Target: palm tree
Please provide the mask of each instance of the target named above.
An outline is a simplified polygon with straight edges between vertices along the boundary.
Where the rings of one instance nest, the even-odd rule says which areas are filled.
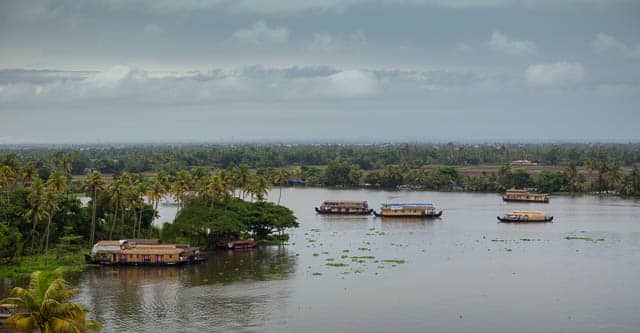
[[[191,190],[192,186],[192,181],[191,174],[185,170],[181,170],[178,174],[175,180],[171,186],[171,192],[175,197],[177,201],[178,205],[178,213],[183,205],[184,197],[187,192]]]
[[[26,163],[23,167],[21,176],[23,185],[26,186],[30,186],[35,179],[39,177],[38,171],[33,163]]]
[[[261,202],[265,200],[269,190],[271,187],[271,182],[265,177],[261,175],[257,175],[255,179],[255,186],[253,190],[256,197],[256,200]]]
[[[282,191],[282,187],[288,180],[290,176],[289,172],[285,169],[280,169],[275,176],[274,181],[275,183],[279,185],[279,191],[278,204],[280,204],[281,197]]]
[[[149,200],[154,205],[154,209],[157,213],[159,202],[167,195],[167,190],[162,182],[156,177],[149,185],[146,193]],[[155,215],[152,221],[152,226],[155,219]]]
[[[45,272],[37,271],[32,273],[28,289],[16,287],[11,290],[9,297],[1,301],[2,303],[13,304],[17,306],[18,313],[8,318],[7,322],[13,325],[18,330],[24,332],[31,332],[38,331],[42,333],[71,332],[83,332],[89,330],[98,330],[102,327],[98,322],[86,319],[87,310],[81,305],[69,302],[71,298],[79,293],[79,289],[70,289],[68,284],[63,278],[60,269],[52,272]]]
[[[37,223],[43,218],[45,214],[44,201],[45,193],[46,189],[43,181],[38,178],[33,183],[29,188],[29,192],[27,196],[27,200],[29,203],[29,209],[24,213],[25,217],[32,220],[32,229],[30,237],[32,242],[31,246],[32,252],[35,248],[35,235]]]
[[[112,239],[115,226],[117,219],[120,206],[123,196],[123,187],[124,187],[122,179],[117,179],[111,183],[107,188],[107,192],[110,198],[111,203],[114,205],[114,212],[112,218],[112,222],[109,234],[109,239]],[[124,209],[122,213],[124,215]]]
[[[238,166],[235,171],[236,175],[235,180],[235,182],[242,194],[242,198],[244,201],[246,191],[249,184],[250,174],[248,165],[243,163]]]
[[[61,169],[63,170],[65,174],[69,176],[71,175],[72,167],[72,162],[68,154],[65,153],[60,156],[59,161]]]
[[[48,252],[50,233],[52,222],[53,217],[55,213],[59,207],[59,194],[53,190],[46,188],[43,199],[42,206],[48,219],[45,233],[45,237],[42,241],[44,244],[45,254],[49,253]],[[43,247],[41,242],[41,248]]]
[[[0,168],[0,187],[5,193],[6,204],[8,204],[10,200],[9,195],[9,191],[11,187],[15,184],[16,178],[16,174],[15,169],[8,165],[2,165]],[[5,223],[8,219],[5,211]]]
[[[91,191],[92,199],[92,215],[90,237],[90,244],[94,244],[95,233],[96,221],[96,215],[97,193],[102,187],[104,183],[102,179],[102,176],[100,172],[94,172],[88,176],[85,182],[85,190]]]
[[[68,188],[68,179],[66,175],[60,171],[55,171],[51,173],[47,181],[47,188],[58,194],[62,194],[66,192]]]

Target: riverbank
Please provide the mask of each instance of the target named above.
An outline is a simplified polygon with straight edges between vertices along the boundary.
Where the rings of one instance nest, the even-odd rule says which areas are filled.
[[[84,251],[73,253],[68,253],[60,255],[55,254],[43,255],[33,255],[14,258],[11,262],[0,265],[0,277],[13,278],[24,278],[29,276],[33,271],[48,271],[60,268],[67,272],[81,272],[92,265],[86,263],[84,256]]]

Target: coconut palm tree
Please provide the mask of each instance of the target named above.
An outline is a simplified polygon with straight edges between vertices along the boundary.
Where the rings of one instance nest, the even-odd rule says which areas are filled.
[[[238,166],[235,170],[235,182],[239,189],[242,194],[242,199],[244,200],[247,188],[248,184],[249,186],[250,173],[248,165],[243,163]]]
[[[9,198],[9,191],[15,183],[16,179],[16,174],[15,169],[8,165],[2,165],[0,168],[0,189],[5,192],[4,200],[8,205],[10,199]],[[7,216],[5,212],[5,221],[7,221]]]
[[[71,175],[72,167],[72,163],[71,159],[68,154],[65,153],[60,156],[59,161],[60,166],[64,173],[69,176]]]
[[[62,194],[66,192],[68,188],[68,179],[66,175],[60,171],[55,171],[50,174],[47,183],[47,188],[57,194]]]
[[[68,284],[63,278],[60,269],[52,272],[45,272],[37,271],[32,274],[28,289],[16,287],[11,290],[9,297],[0,302],[17,305],[18,313],[8,318],[7,322],[13,325],[20,332],[34,332],[49,333],[84,332],[88,330],[98,330],[102,327],[98,322],[86,319],[87,310],[83,306],[70,302],[71,298],[79,293],[79,289],[70,289]]]
[[[114,212],[112,216],[112,221],[110,230],[109,235],[109,239],[112,239],[119,211],[123,197],[123,180],[117,179],[108,185],[107,189],[106,189],[110,199],[110,201],[114,206]],[[122,209],[122,214],[124,214],[124,209]]]
[[[149,185],[146,192],[147,196],[149,200],[154,206],[155,213],[157,212],[159,203],[167,194],[167,190],[162,182],[156,177]],[[154,224],[155,218],[152,221],[152,225]]]
[[[24,215],[26,218],[32,220],[32,230],[30,235],[32,243],[31,246],[32,252],[35,248],[35,236],[37,223],[44,217],[45,213],[44,201],[45,199],[45,193],[46,189],[43,181],[38,178],[33,183],[28,189],[27,200],[29,204],[29,209],[27,209]]]
[[[171,192],[175,197],[178,204],[178,213],[183,206],[184,197],[192,188],[192,181],[191,174],[185,170],[181,170],[178,174],[175,180],[171,186]]]
[[[44,243],[45,254],[49,253],[48,252],[50,233],[53,217],[55,213],[59,207],[59,201],[60,195],[52,189],[46,188],[43,199],[42,206],[46,215],[48,220],[47,225],[45,231],[45,237],[42,241],[41,246],[42,249]]]
[[[282,187],[288,180],[290,176],[289,172],[285,169],[279,169],[274,178],[274,182],[279,185],[279,191],[278,204],[280,204],[281,197],[282,191]]]
[[[89,175],[85,181],[85,190],[91,193],[92,203],[92,215],[90,237],[90,244],[94,244],[95,233],[96,221],[96,213],[97,195],[98,191],[102,189],[104,183],[100,172],[94,172]]]
[[[22,184],[25,186],[30,186],[35,179],[39,177],[38,171],[33,163],[26,163],[22,168],[22,172],[21,176],[22,180]]]
[[[269,190],[271,187],[271,182],[265,177],[261,175],[257,175],[255,178],[254,193],[256,197],[256,200],[261,202],[265,201],[267,195]]]

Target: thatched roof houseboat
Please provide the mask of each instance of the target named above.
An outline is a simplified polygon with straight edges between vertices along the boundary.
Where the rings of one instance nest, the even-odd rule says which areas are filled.
[[[375,216],[382,217],[417,218],[434,218],[442,216],[442,211],[437,211],[433,205],[429,203],[387,203],[381,205],[380,213],[373,212]]]
[[[104,241],[100,241],[94,245],[91,256],[87,256],[87,260],[91,262],[106,265],[122,265],[126,264],[131,265],[175,265],[189,263],[194,263],[206,260],[197,247],[191,247],[185,244],[161,244],[156,240],[150,240],[130,239],[132,240]]]
[[[337,200],[328,200],[323,202],[321,206],[315,208],[316,212],[320,214],[329,214],[352,215],[370,215],[374,210],[369,208],[367,201],[359,201]]]
[[[532,193],[526,190],[514,189],[510,189],[506,191],[504,197],[503,195],[503,200],[509,202],[509,201],[514,202],[530,202],[547,203],[549,202],[549,198],[548,194],[540,194]]]
[[[540,222],[553,222],[553,216],[547,216],[543,211],[521,210],[516,210],[507,213],[502,217],[498,216],[497,219],[501,222],[513,222],[517,223]]]

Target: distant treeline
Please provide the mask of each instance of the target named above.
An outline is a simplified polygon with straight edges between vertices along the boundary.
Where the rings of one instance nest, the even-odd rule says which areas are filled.
[[[572,162],[580,167],[590,160],[616,161],[622,166],[628,167],[640,163],[640,144],[636,143],[627,144],[500,144],[472,145],[450,144],[431,145],[423,144],[355,145],[197,145],[138,145],[116,146],[99,145],[89,146],[71,146],[64,148],[13,146],[0,147],[0,156],[12,155],[35,162],[38,170],[54,169],[54,161],[65,153],[71,158],[72,174],[82,174],[88,169],[108,173],[161,171],[174,172],[180,169],[198,166],[225,168],[232,165],[247,164],[250,168],[325,165],[334,160],[339,160],[354,165],[363,170],[371,170],[382,169],[387,166],[404,164],[413,167],[428,165],[442,165],[453,166],[509,163],[514,160],[532,160],[544,165],[568,165]]]

